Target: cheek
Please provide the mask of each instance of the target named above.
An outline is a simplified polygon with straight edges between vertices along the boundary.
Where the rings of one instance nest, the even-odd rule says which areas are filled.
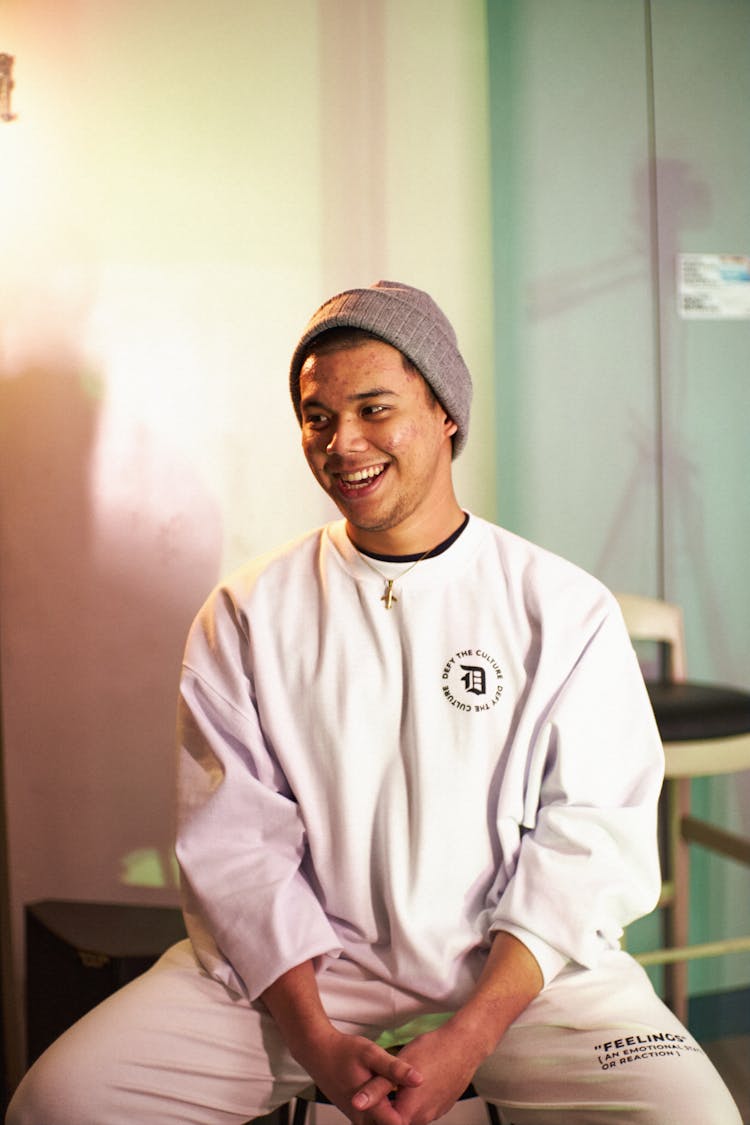
[[[302,443],[302,451],[309,466],[314,470],[320,461],[320,451],[318,448],[318,443],[313,439],[307,439],[303,438]]]
[[[383,450],[394,455],[407,451],[421,440],[420,426],[413,422],[404,422],[387,433],[380,445]]]

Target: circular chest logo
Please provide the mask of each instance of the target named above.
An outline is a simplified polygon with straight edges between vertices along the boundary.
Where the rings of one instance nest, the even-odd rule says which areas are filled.
[[[490,711],[499,701],[503,692],[503,673],[496,659],[482,649],[466,649],[458,652],[447,661],[442,672],[442,691],[445,698],[452,706],[463,712],[475,712]]]

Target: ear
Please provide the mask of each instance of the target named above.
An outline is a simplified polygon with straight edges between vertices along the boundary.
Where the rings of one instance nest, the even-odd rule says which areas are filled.
[[[458,428],[457,424],[446,414],[444,420],[444,427],[446,436],[451,437],[457,432]]]

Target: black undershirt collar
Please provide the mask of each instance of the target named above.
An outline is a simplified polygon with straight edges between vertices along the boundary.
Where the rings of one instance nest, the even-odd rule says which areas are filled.
[[[464,512],[464,519],[461,525],[447,538],[426,554],[393,555],[379,554],[356,546],[357,551],[368,557],[381,562],[402,563],[414,562],[423,558],[428,559],[438,556],[448,550],[464,531],[469,521],[469,514]]]

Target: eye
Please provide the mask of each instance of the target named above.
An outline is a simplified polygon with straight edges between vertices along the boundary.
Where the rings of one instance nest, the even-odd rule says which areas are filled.
[[[388,412],[389,407],[385,404],[372,403],[374,404],[369,404],[363,407],[362,411],[362,415],[366,417],[370,417],[382,414]]]
[[[303,423],[306,428],[314,430],[320,430],[325,428],[329,423],[329,416],[321,412],[311,413],[304,414]]]

